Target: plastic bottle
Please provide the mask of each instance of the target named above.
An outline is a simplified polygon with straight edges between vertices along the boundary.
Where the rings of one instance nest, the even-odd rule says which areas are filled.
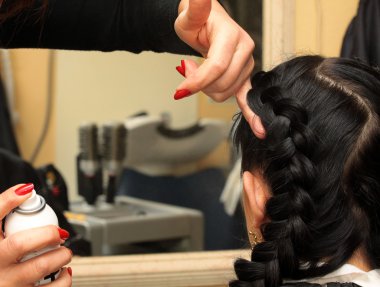
[[[4,227],[5,238],[17,232],[29,229],[50,225],[54,225],[58,226],[58,219],[55,213],[49,205],[47,205],[45,199],[33,190],[30,198],[29,198],[22,204],[6,216]],[[23,257],[19,262],[22,262],[54,249],[59,248],[59,245],[45,248],[31,253]],[[60,270],[59,270],[41,279],[34,284],[37,286],[47,284],[55,280],[60,275]]]

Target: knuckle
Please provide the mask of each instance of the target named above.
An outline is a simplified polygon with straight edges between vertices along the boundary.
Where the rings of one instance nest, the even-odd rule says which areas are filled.
[[[204,91],[205,94],[215,102],[217,103],[221,103],[225,101],[229,98],[229,93],[225,92],[218,91],[214,86],[213,87],[209,87],[205,90]]]
[[[216,72],[217,74],[221,74],[226,70],[227,66],[227,64],[223,61],[219,60],[219,61],[214,62],[212,66],[212,70]]]
[[[219,92],[223,92],[230,88],[230,87],[232,83],[230,83],[225,80],[223,81],[219,81],[221,82],[216,83],[216,90],[221,91]]]
[[[211,97],[215,102],[220,103],[224,102],[224,101],[229,97],[222,93],[216,93],[211,96]]]
[[[252,39],[250,38],[245,38],[247,39],[242,39],[239,46],[240,52],[241,50],[243,54],[244,52],[244,55],[248,55],[252,56],[255,48],[255,45]]]
[[[247,47],[249,50],[249,51],[253,52],[255,48],[255,44],[253,40],[250,38],[249,37],[249,41],[247,43]]]
[[[53,226],[48,226],[45,231],[44,234],[45,238],[50,242],[48,243],[56,243],[60,241],[57,229],[57,227]]]
[[[35,262],[33,264],[34,271],[36,275],[40,277],[44,277],[45,275],[50,273],[50,265],[48,261],[45,258],[41,257],[42,258],[38,258],[38,260],[35,260]]]
[[[12,252],[16,252],[20,254],[23,254],[25,249],[24,244],[24,240],[19,236],[15,236],[13,235],[7,238],[7,246],[11,253]]]
[[[253,39],[251,37],[246,31],[243,36],[243,40],[245,44],[244,45],[249,51],[253,52],[253,51],[255,47],[255,43]]]
[[[214,101],[218,103],[220,103],[224,102],[224,99],[222,99],[218,97],[217,97],[213,99],[215,100]]]
[[[65,251],[66,264],[70,262],[73,256],[73,255],[72,251],[68,248],[64,247]]]

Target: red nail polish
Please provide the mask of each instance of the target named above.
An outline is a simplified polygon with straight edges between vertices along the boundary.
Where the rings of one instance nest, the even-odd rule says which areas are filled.
[[[183,90],[177,90],[174,96],[174,99],[177,100],[184,98],[191,95],[192,94],[190,90],[186,89],[181,89]]]
[[[29,184],[25,184],[21,186],[15,190],[15,193],[20,196],[25,195],[33,191],[34,187],[35,186],[31,183],[27,183]]]
[[[185,77],[186,76],[185,71],[186,73],[186,65],[184,60],[181,60],[181,66],[177,66],[176,69],[181,75]]]
[[[70,235],[68,231],[65,230],[58,227],[57,230],[58,228],[59,234],[61,239],[64,240],[68,239]]]
[[[181,66],[177,66],[176,69],[181,75],[185,77],[185,72]]]
[[[72,269],[73,268],[69,267],[67,269],[69,275],[72,277]]]

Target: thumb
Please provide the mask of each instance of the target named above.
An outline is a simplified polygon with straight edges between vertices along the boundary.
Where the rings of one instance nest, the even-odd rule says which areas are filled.
[[[190,29],[190,30],[199,28],[205,24],[210,14],[212,6],[212,1],[210,0],[189,0],[189,4],[187,10],[185,10],[185,18],[184,16],[185,24],[184,22],[185,29]]]

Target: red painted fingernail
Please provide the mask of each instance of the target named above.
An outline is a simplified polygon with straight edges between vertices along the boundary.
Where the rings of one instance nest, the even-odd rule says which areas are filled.
[[[181,75],[185,77],[185,72],[181,66],[177,66],[176,69]]]
[[[70,267],[68,267],[67,270],[70,276],[72,277],[72,268]]]
[[[25,184],[21,186],[15,190],[15,193],[20,196],[25,195],[31,192],[32,190],[33,192],[34,187],[33,183],[27,183],[29,184]]]
[[[64,240],[68,239],[70,235],[68,231],[65,230],[58,227],[57,228],[59,232],[60,237],[63,241]]]
[[[181,66],[177,66],[176,69],[181,75],[185,77],[186,75],[186,65],[184,60],[181,60]]]
[[[184,98],[191,95],[192,94],[190,90],[186,89],[181,89],[183,90],[177,90],[174,96],[174,99],[177,100]]]

